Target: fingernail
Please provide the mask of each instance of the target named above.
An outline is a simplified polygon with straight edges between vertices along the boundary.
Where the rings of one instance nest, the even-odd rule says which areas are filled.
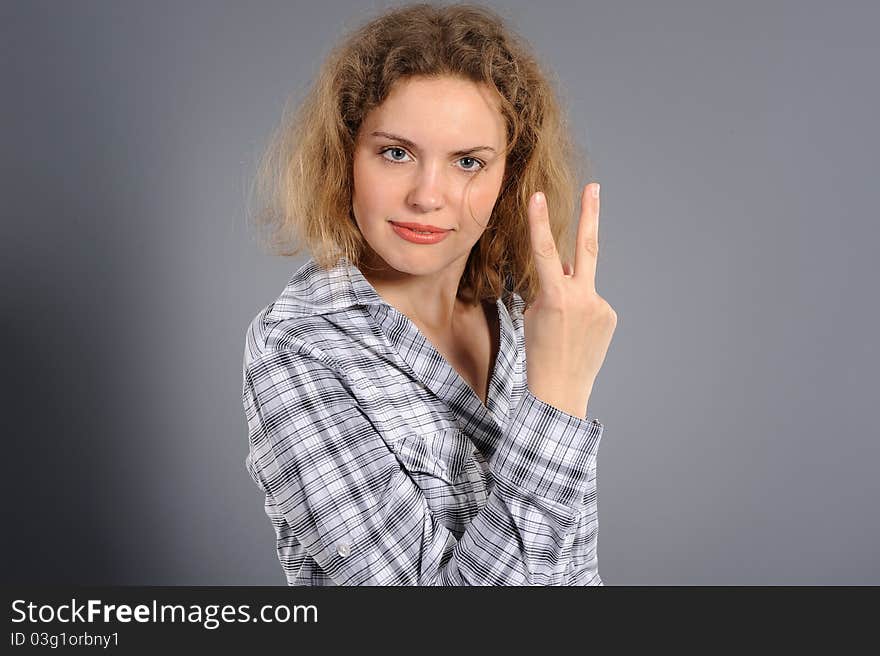
[[[535,205],[539,207],[544,205],[545,199],[544,194],[541,192],[537,192],[534,197],[534,201]]]
[[[600,192],[600,186],[601,185],[597,184],[593,187],[592,193],[594,198],[599,198]]]

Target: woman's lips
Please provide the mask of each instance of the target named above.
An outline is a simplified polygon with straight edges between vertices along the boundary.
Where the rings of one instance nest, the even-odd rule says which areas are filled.
[[[393,224],[408,228],[415,231],[424,232],[445,232],[449,230],[427,224],[423,224],[412,222],[401,222],[391,221]]]
[[[437,228],[433,228],[434,232],[421,233],[407,227],[403,224],[399,224],[391,222],[392,228],[398,236],[412,243],[421,244],[435,244],[446,238],[450,231],[449,230],[437,231]]]

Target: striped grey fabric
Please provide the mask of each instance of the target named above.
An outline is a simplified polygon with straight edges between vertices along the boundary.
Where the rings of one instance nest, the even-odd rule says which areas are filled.
[[[382,299],[358,269],[343,258],[328,272],[309,259],[295,274],[278,298],[255,317],[247,331],[243,367],[243,403],[248,425],[249,452],[244,460],[247,470],[265,496],[265,510],[275,530],[277,553],[289,585],[602,585],[597,562],[598,521],[595,462],[604,425],[595,419],[574,417],[537,399],[527,387],[521,296],[510,292],[497,301],[501,339],[486,405],[408,318]]]

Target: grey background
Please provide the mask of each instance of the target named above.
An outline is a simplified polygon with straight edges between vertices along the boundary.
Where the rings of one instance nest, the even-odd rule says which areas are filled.
[[[606,584],[880,584],[877,259],[878,47],[876,3],[764,2],[528,2],[491,3],[520,30],[559,77],[578,140],[587,149],[603,191],[598,289],[619,313],[619,324],[589,407],[607,426],[599,454],[600,571]],[[4,346],[4,583],[284,585],[262,497],[242,465],[248,443],[240,393],[244,329],[252,317],[279,293],[302,260],[262,255],[246,226],[246,194],[256,160],[290,95],[301,94],[339,32],[389,3],[311,2],[29,2],[2,3],[2,323]]]

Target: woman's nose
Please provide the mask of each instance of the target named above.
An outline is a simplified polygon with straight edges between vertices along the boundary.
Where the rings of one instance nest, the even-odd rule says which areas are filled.
[[[418,170],[408,197],[408,203],[425,212],[437,210],[443,206],[446,183],[439,165],[427,165]]]

